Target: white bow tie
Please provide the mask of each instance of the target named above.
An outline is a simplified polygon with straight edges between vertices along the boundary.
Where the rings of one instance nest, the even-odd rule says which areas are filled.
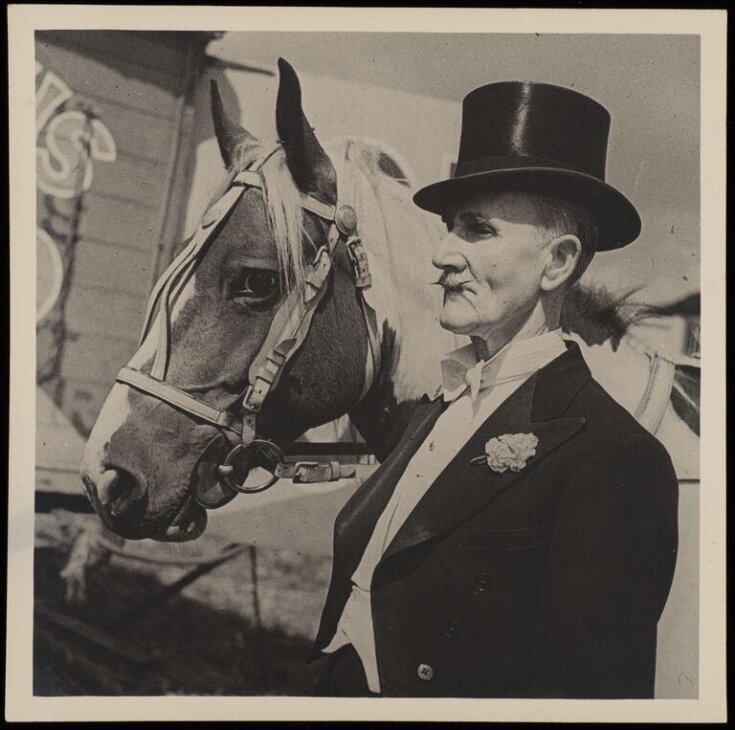
[[[449,358],[442,361],[443,395],[444,400],[450,402],[469,390],[470,399],[474,403],[481,391],[520,378],[527,377],[545,365],[564,350],[563,342],[560,337],[558,341],[551,340],[556,347],[541,349],[520,354],[508,348],[489,360],[481,360],[474,363],[466,364],[457,359]]]
[[[470,399],[475,402],[481,390],[490,387],[496,383],[497,367],[487,367],[490,363],[486,361],[479,361],[474,365],[468,368],[458,361],[450,360],[445,363],[443,371],[444,381],[444,400],[453,401],[469,388]]]

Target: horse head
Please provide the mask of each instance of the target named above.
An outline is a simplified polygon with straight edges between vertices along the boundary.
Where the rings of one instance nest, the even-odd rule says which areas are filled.
[[[308,429],[339,417],[361,400],[370,374],[365,365],[370,356],[367,319],[356,290],[354,264],[343,237],[335,244],[335,228],[323,211],[337,206],[337,181],[334,167],[303,112],[299,80],[290,65],[281,59],[276,115],[280,146],[273,150],[263,146],[226,114],[215,85],[212,91],[212,112],[219,149],[230,176],[227,188],[206,214],[188,252],[165,274],[151,303],[150,324],[135,355],[118,377],[101,410],[86,447],[82,468],[83,485],[95,509],[107,527],[125,538],[194,539],[206,526],[206,511],[195,495],[219,481],[216,472],[239,442],[238,433],[245,433],[243,398],[253,380],[253,367],[264,368],[263,347],[284,346],[273,333],[293,311],[293,291],[299,296],[308,288],[316,257],[331,245],[326,277],[305,338],[284,347],[294,349],[257,414],[257,439],[285,446]],[[205,506],[219,506],[235,495],[226,492]],[[241,176],[248,182],[234,189]],[[262,185],[250,183],[259,175]]]

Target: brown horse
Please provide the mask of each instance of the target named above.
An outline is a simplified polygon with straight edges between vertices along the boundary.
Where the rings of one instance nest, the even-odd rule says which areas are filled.
[[[229,173],[227,183],[203,219],[198,233],[164,277],[153,297],[141,347],[120,374],[102,409],[86,447],[81,473],[85,490],[106,527],[125,538],[195,539],[206,527],[206,507],[218,507],[238,493],[223,485],[237,486],[271,451],[252,452],[251,444],[272,443],[283,449],[308,429],[348,414],[379,459],[391,451],[416,400],[438,386],[438,372],[425,366],[454,345],[454,338],[438,328],[439,288],[428,286],[433,277],[428,244],[437,239],[436,222],[411,205],[410,191],[385,174],[378,165],[379,150],[351,139],[329,157],[302,112],[299,81],[293,69],[281,59],[276,115],[279,144],[274,148],[261,145],[247,132],[228,118],[213,86],[213,118],[220,151]],[[254,413],[246,407],[279,350],[286,359]],[[362,246],[344,219],[345,201],[356,215]],[[268,353],[274,332],[285,322],[296,327]],[[239,445],[248,458],[234,459]],[[228,474],[235,468],[241,472],[236,482]],[[324,284],[313,284],[321,270]],[[306,311],[308,323],[298,331]]]

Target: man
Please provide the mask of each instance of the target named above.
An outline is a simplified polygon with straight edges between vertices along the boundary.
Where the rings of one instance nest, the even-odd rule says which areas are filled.
[[[563,342],[558,322],[565,293],[587,267],[594,253],[627,245],[638,236],[641,222],[631,202],[604,181],[609,115],[598,103],[574,91],[545,84],[508,82],[482,86],[465,97],[459,157],[454,177],[420,190],[413,199],[420,206],[445,218],[449,236],[433,257],[445,289],[441,326],[471,337],[471,344],[452,353],[442,362],[443,392],[436,399],[424,399],[396,450],[348,501],[336,521],[332,579],[316,643],[316,651],[327,655],[318,691],[326,695],[514,697],[637,698],[653,697],[657,624],[670,589],[677,550],[677,481],[666,450],[593,380],[577,346]]]

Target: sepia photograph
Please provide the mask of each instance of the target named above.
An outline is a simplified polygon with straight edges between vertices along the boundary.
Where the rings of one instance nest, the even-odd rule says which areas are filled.
[[[718,11],[566,11],[341,9],[333,20],[324,8],[161,8],[144,8],[135,22],[100,6],[86,20],[69,5],[52,15],[15,5],[11,38],[11,331],[9,585],[7,719],[121,719],[404,719],[676,721],[724,719],[724,287],[725,13]],[[389,698],[416,700],[398,711]]]

